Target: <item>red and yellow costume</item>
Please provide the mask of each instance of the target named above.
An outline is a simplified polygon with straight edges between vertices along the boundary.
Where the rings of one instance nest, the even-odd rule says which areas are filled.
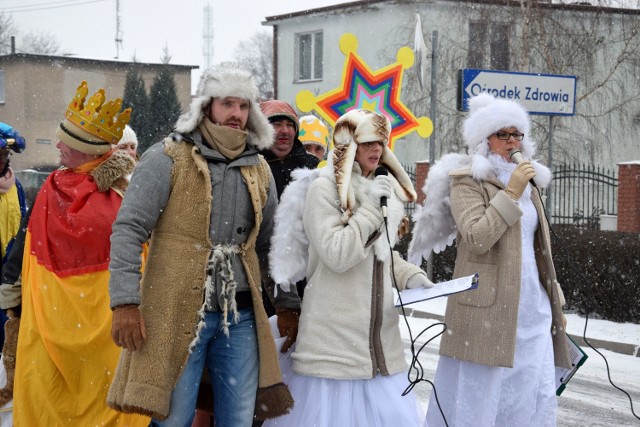
[[[119,154],[101,157],[93,164],[83,165],[82,170],[61,169],[52,173],[42,187],[33,206],[26,237],[22,276],[23,290],[21,323],[18,342],[14,397],[14,426],[53,425],[102,425],[147,426],[149,418],[136,415],[119,413],[107,407],[106,398],[121,350],[110,338],[111,314],[108,289],[109,273],[108,269],[111,227],[121,203],[121,192],[111,187],[101,192],[93,169],[118,167]]]

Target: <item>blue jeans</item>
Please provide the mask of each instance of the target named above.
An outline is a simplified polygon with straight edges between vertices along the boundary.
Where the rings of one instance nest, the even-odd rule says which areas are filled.
[[[190,427],[194,417],[198,391],[205,364],[209,371],[213,387],[215,427],[236,427],[251,426],[253,418],[259,371],[258,348],[254,314],[252,308],[239,310],[240,318],[237,325],[232,322],[229,328],[229,338],[224,335],[221,322],[222,312],[206,312],[205,317],[205,326],[200,332],[200,339],[191,353],[180,377],[172,393],[169,417],[162,421],[152,420],[151,426],[161,426],[170,427],[181,426]]]

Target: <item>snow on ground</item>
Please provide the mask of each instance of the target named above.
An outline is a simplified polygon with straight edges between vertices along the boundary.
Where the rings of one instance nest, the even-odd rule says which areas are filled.
[[[640,426],[640,420],[632,416],[629,400],[624,394],[609,384],[605,362],[593,349],[582,346],[589,357],[571,380],[558,400],[558,427],[581,427]],[[606,358],[609,365],[611,378],[615,384],[631,394],[636,415],[640,416],[640,357],[598,349]],[[589,319],[586,338],[632,344],[640,347],[640,325],[627,323],[622,324],[601,320]],[[422,350],[418,358],[424,371],[424,378],[432,380],[437,366],[439,337]],[[443,316],[446,304],[446,298],[438,298],[433,300],[412,304],[406,308]],[[428,326],[438,322],[434,319],[418,317],[408,317],[408,321],[413,338]],[[567,327],[569,334],[582,336],[585,323],[585,318],[569,313]],[[431,391],[431,385],[422,381],[414,389],[422,407],[426,411]],[[407,361],[411,361],[411,352],[409,348],[409,333],[404,320],[400,315],[400,324],[403,339],[407,345],[406,349]],[[440,326],[434,327],[417,340],[416,348],[423,344],[429,338],[441,330]]]

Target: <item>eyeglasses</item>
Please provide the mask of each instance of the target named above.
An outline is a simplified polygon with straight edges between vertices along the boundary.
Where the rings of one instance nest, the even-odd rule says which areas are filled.
[[[511,137],[518,141],[522,141],[524,137],[523,133],[516,132],[512,133],[504,132],[497,132],[491,135],[496,135],[499,140],[509,140],[510,136]]]

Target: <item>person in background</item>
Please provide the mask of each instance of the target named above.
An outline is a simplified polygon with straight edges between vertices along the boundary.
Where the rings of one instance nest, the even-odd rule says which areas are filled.
[[[268,162],[275,180],[279,199],[284,189],[291,182],[291,172],[296,169],[301,168],[315,169],[320,160],[308,153],[298,137],[299,127],[298,117],[295,111],[288,103],[278,100],[268,100],[261,103],[260,108],[275,130],[273,146],[260,152]]]
[[[106,406],[107,391],[121,350],[110,340],[111,311],[108,303],[109,257],[111,227],[118,211],[128,182],[125,177],[134,167],[133,159],[115,147],[130,116],[130,108],[120,113],[121,99],[107,101],[103,88],[87,99],[88,85],[84,80],[78,87],[56,132],[61,168],[49,175],[39,192],[31,209],[25,237],[22,276],[22,303],[15,373],[13,417],[15,425],[114,425],[141,426],[149,424],[148,417],[121,414]]]
[[[117,145],[117,148],[124,151],[137,162],[139,160],[139,156],[137,151],[138,145],[138,140],[136,134],[132,128],[128,125],[126,125],[121,138]]]
[[[270,149],[260,151],[268,163],[275,180],[279,200],[284,190],[291,181],[291,174],[293,170],[301,168],[315,169],[318,165],[320,160],[308,153],[299,138],[299,123],[297,114],[290,104],[279,100],[268,100],[260,103],[260,109],[274,128],[274,141]],[[273,284],[270,280],[266,285],[263,292],[263,303],[268,316],[273,316],[278,311],[273,308]],[[297,319],[298,314],[288,311],[279,313],[281,323],[285,316],[290,316],[291,320],[288,324],[294,325],[297,332]],[[306,281],[302,280],[297,284],[298,294],[302,299]],[[296,332],[289,332],[288,335],[295,334]]]
[[[515,101],[494,98],[487,93],[471,98],[469,114],[464,123],[463,137],[468,151],[464,165],[442,175],[450,180],[450,210],[457,229],[456,243],[457,253],[453,278],[479,273],[479,289],[449,296],[445,316],[447,331],[441,336],[439,361],[435,377],[435,390],[448,425],[463,426],[556,426],[555,366],[570,367],[565,329],[566,321],[563,314],[564,296],[558,283],[552,258],[550,238],[539,189],[547,186],[552,178],[549,169],[535,161],[536,145],[530,138],[530,121],[526,110]],[[446,425],[432,393],[424,426],[434,427]],[[521,151],[524,161],[515,165],[509,157],[512,150]],[[413,233],[421,233],[417,226]]]
[[[329,146],[329,132],[325,124],[318,118],[312,115],[307,115],[299,118],[299,125],[300,129],[298,133],[298,137],[308,153],[314,155],[321,162],[323,161]]]
[[[270,418],[286,413],[293,405],[292,397],[281,376],[275,346],[261,298],[261,278],[267,277],[269,244],[277,200],[276,187],[268,165],[259,154],[260,149],[268,150],[273,143],[273,129],[257,105],[258,88],[250,74],[235,66],[221,66],[204,71],[189,110],[179,118],[174,133],[146,151],[137,165],[113,229],[111,253],[110,301],[113,312],[112,338],[123,350],[107,400],[109,405],[117,410],[151,415],[153,426],[190,426],[195,414],[198,392],[205,374],[210,378],[209,395],[213,392],[213,401],[207,409],[213,412],[217,427],[250,426],[255,412],[258,418]],[[148,259],[142,276],[140,255],[142,243],[150,241]],[[299,310],[299,298],[293,293],[288,308]]]
[[[410,179],[387,145],[391,128],[389,120],[383,115],[366,110],[352,110],[341,117],[336,123],[329,163],[310,184],[307,190],[302,219],[308,242],[308,254],[295,254],[279,263],[304,263],[307,256],[307,286],[302,308],[295,350],[291,355],[293,362],[293,373],[287,373],[287,379],[296,403],[290,414],[265,422],[264,426],[351,426],[355,427],[418,426],[424,421],[415,394],[402,395],[408,384],[404,347],[400,334],[398,313],[394,306],[393,287],[429,287],[433,285],[420,268],[405,261],[392,248],[397,240],[397,228],[404,215],[404,203],[415,200],[416,195]],[[383,217],[381,198],[388,200],[388,218]],[[390,174],[375,176],[376,169],[382,164]],[[286,191],[285,197],[296,197],[300,195]],[[279,291],[288,291],[280,282]],[[272,275],[278,266],[272,265]],[[273,242],[279,241],[274,234]]]
[[[10,157],[12,153],[21,153],[25,148],[25,140],[12,126],[0,122],[0,253],[1,257],[0,277],[3,277],[10,264],[10,255],[20,229],[20,225],[27,212],[25,193],[20,182],[16,177],[10,165]],[[20,307],[20,290],[8,284],[0,287],[0,341],[0,346],[2,350],[2,359],[7,378],[6,384],[0,391],[0,408],[13,399],[13,382],[15,367],[15,358],[19,325]],[[19,254],[20,261],[22,254]]]

